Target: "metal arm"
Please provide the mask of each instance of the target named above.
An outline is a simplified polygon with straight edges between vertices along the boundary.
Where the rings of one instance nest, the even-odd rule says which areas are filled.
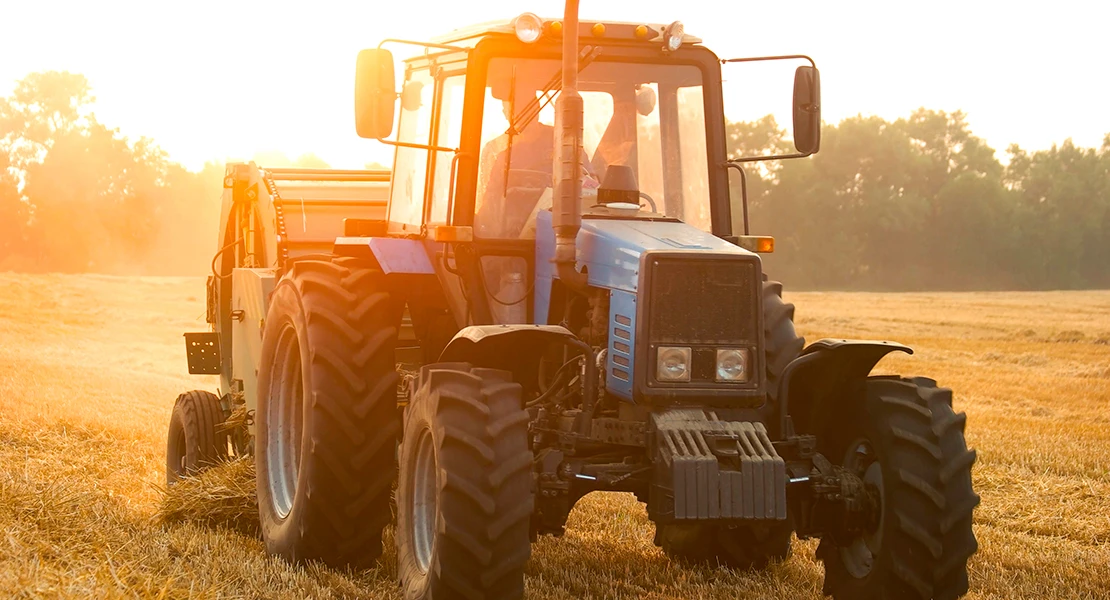
[[[739,162],[730,162],[726,163],[726,168],[732,168],[738,171],[741,177],[741,193],[742,201],[743,227],[744,235],[749,235],[748,201],[746,185],[747,183],[746,174],[742,166]]]

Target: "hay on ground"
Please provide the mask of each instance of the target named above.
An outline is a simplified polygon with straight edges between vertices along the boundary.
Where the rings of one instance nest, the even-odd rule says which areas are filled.
[[[182,478],[166,488],[161,488],[163,495],[161,504],[155,518],[161,524],[189,523],[200,524],[208,527],[229,529],[254,537],[260,536],[260,530],[253,458],[248,456],[227,461],[207,469],[194,476]]]

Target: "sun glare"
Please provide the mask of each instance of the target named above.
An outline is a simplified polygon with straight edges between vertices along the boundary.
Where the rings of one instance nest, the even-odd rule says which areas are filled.
[[[130,0],[100,3],[44,3],[7,3],[4,22],[13,24],[0,39],[0,92],[28,73],[49,68],[86,74],[98,99],[96,110],[101,119],[132,137],[149,136],[187,167],[197,169],[206,161],[251,157],[259,151],[278,151],[293,157],[312,152],[334,166],[353,167],[390,158],[390,149],[354,137],[350,112],[353,62],[356,52],[387,37],[424,40],[476,22],[511,19],[525,9],[547,17],[561,15],[562,3],[549,0],[524,3],[495,0],[461,8],[455,3],[430,2],[417,16],[404,4],[325,1],[295,12],[282,3],[200,1],[171,7]],[[679,18],[722,57],[801,52],[814,56],[823,72],[825,120],[832,122],[857,114],[877,114],[889,120],[905,116],[918,107],[966,111],[975,130],[999,150],[1014,142],[1037,150],[1071,137],[1084,146],[1097,146],[1110,128],[1110,115],[1086,110],[1083,98],[1107,97],[1107,79],[1090,77],[1084,63],[1099,53],[1097,23],[1107,22],[1107,6],[1062,1],[1046,12],[1015,4],[1000,13],[987,5],[947,2],[911,6],[869,1],[848,6],[809,2],[794,5],[789,15],[774,5],[755,5],[737,9],[659,1],[632,3],[582,2],[582,17],[665,23]],[[727,90],[728,117],[751,120],[773,111],[782,125],[788,122],[778,85],[759,78]],[[1040,40],[1036,45],[1011,43],[1020,38]]]

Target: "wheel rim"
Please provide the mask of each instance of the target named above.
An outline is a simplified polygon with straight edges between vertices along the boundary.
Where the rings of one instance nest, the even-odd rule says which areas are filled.
[[[288,326],[282,333],[277,344],[278,350],[274,366],[277,377],[272,383],[269,397],[270,403],[267,412],[267,444],[269,488],[273,506],[278,517],[284,519],[290,513],[296,493],[300,458],[301,442],[303,432],[304,394],[299,346],[294,329]]]
[[[416,455],[414,463],[411,512],[412,516],[412,538],[417,563],[422,572],[428,572],[432,559],[435,534],[437,509],[437,468],[434,443],[430,430],[424,429],[420,434],[416,444]]]
[[[188,455],[187,457],[186,436],[183,428],[175,434],[175,446],[179,455],[177,461],[176,469],[174,472],[175,476],[181,477],[186,475]]]
[[[874,529],[853,539],[849,545],[840,548],[842,561],[847,571],[855,578],[864,578],[870,574],[882,548],[882,535],[885,516],[884,506],[885,500],[881,466],[870,441],[866,439],[858,439],[849,446],[844,459],[843,466],[861,477],[866,485],[873,485],[879,491],[879,518]]]

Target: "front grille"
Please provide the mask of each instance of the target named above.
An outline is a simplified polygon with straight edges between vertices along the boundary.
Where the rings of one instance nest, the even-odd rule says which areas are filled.
[[[754,346],[758,340],[758,291],[760,287],[760,274],[755,262],[742,257],[722,259],[695,259],[663,257],[652,260],[650,266],[649,315],[647,333],[651,344],[693,345],[697,344]]]

